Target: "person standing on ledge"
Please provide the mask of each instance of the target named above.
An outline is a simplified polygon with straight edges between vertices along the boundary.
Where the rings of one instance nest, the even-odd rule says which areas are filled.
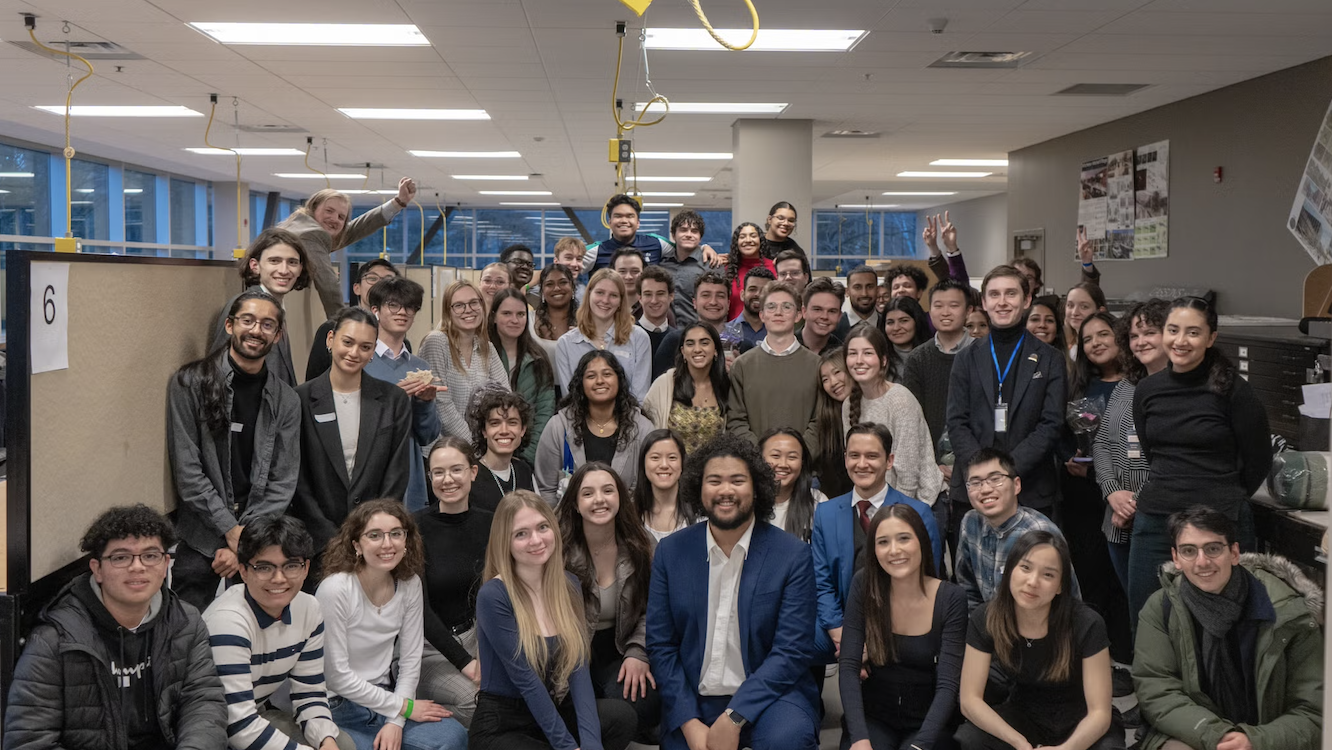
[[[611,266],[614,255],[622,248],[634,248],[643,253],[645,265],[655,265],[675,247],[672,241],[659,235],[639,232],[640,200],[626,194],[617,194],[608,201],[606,207],[611,233],[611,238],[586,245],[581,270],[586,273]],[[719,262],[716,255],[709,246],[703,245],[701,259],[706,264],[716,266]]]

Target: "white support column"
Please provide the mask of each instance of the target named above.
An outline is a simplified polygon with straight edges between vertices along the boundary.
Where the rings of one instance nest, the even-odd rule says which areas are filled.
[[[786,200],[796,207],[798,219],[794,240],[808,252],[812,250],[811,232],[813,228],[812,202],[812,120],[738,119],[733,125],[733,189],[732,228],[744,221],[751,221],[763,227],[771,205]]]

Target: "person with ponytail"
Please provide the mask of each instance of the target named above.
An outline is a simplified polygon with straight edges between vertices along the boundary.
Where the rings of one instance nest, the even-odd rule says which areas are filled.
[[[962,750],[1026,750],[1044,745],[1069,750],[1124,750],[1126,733],[1112,705],[1112,684],[1108,637],[1100,616],[1073,596],[1073,576],[1068,547],[1062,538],[1045,531],[1029,531],[1014,543],[1000,586],[993,599],[971,612],[960,684],[960,706],[967,721],[954,736]],[[1015,685],[1007,700],[992,706],[984,698],[993,662],[1013,677]]]
[[[476,711],[469,732],[469,750],[501,750],[549,748],[556,750],[622,750],[631,739],[622,726],[614,737],[604,732],[589,672],[590,653],[579,578],[565,570],[563,545],[553,507],[535,493],[521,489],[506,496],[496,510],[488,541],[483,582],[476,598],[477,646],[482,671]]]
[[[887,482],[897,490],[930,506],[937,500],[943,485],[942,475],[935,461],[933,443],[929,428],[919,404],[908,388],[888,381],[887,375],[895,352],[883,332],[868,324],[858,324],[851,332],[844,346],[846,365],[852,382],[850,392],[843,406],[843,431],[863,422],[885,425],[891,434],[896,449]]]
[[[1170,559],[1171,542],[1166,523],[1169,516],[1200,501],[1238,523],[1240,547],[1251,550],[1255,538],[1248,500],[1266,479],[1272,460],[1269,423],[1265,410],[1248,381],[1238,376],[1235,365],[1215,347],[1218,320],[1214,306],[1199,297],[1182,297],[1171,302],[1162,338],[1170,361],[1165,369],[1140,381],[1134,394],[1133,418],[1143,454],[1149,463],[1148,479],[1138,492],[1128,564],[1131,619],[1135,621],[1147,598],[1160,587],[1158,568]]]
[[[796,228],[798,217],[796,209],[789,201],[779,201],[771,207],[766,219],[764,237],[769,253],[768,257],[774,258],[782,252],[798,252],[803,256],[807,255],[805,251],[792,236]]]

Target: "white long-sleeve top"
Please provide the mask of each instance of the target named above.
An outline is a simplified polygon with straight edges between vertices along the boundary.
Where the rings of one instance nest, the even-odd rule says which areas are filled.
[[[892,453],[895,461],[887,476],[888,484],[903,494],[933,506],[943,486],[942,475],[934,459],[933,439],[919,403],[905,386],[892,383],[884,395],[876,399],[862,399],[859,422],[877,423],[886,426],[893,438]],[[850,398],[843,402],[843,432],[850,430]]]
[[[321,582],[315,594],[325,615],[325,677],[329,692],[385,716],[392,723],[402,727],[406,721],[401,715],[404,699],[414,698],[419,679],[422,651],[424,645],[422,584],[418,576],[399,582],[393,597],[378,609],[367,598],[355,573],[334,573]],[[396,642],[400,654],[398,677],[393,691],[387,690]]]

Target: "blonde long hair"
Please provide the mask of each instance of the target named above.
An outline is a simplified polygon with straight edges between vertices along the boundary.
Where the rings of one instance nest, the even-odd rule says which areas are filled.
[[[303,213],[313,219],[319,207],[325,202],[331,199],[341,199],[347,203],[348,215],[341,230],[337,234],[332,236],[332,247],[334,252],[344,247],[344,240],[347,226],[351,220],[352,203],[348,195],[336,189],[326,188],[316,192],[300,207],[296,209],[296,213]]]
[[[576,313],[577,327],[589,341],[596,342],[596,329],[591,310],[592,293],[596,285],[606,280],[614,283],[620,295],[620,304],[613,321],[614,333],[614,343],[621,346],[629,341],[634,323],[631,309],[626,300],[626,288],[623,278],[616,272],[608,268],[603,268],[592,275],[587,285],[584,297],[584,303],[580,305]]]
[[[544,567],[542,581],[546,612],[559,640],[558,657],[553,676],[556,693],[566,692],[572,672],[588,662],[590,655],[583,604],[573,585],[566,576],[561,535],[556,517],[548,502],[530,490],[516,490],[503,498],[494,512],[487,548],[483,580],[498,578],[504,582],[511,602],[519,634],[519,651],[514,658],[521,656],[538,675],[546,674],[549,653],[536,616],[531,593],[517,576],[511,550],[512,530],[516,513],[523,508],[531,508],[541,514],[553,531],[552,552]]]
[[[475,292],[481,304],[481,323],[475,334],[481,358],[479,366],[489,375],[489,361],[490,345],[487,333],[487,324],[489,313],[485,297],[477,286],[468,280],[459,280],[450,284],[445,290],[442,301],[441,318],[436,330],[445,334],[449,342],[451,358],[454,366],[461,372],[465,372],[466,368],[461,360],[460,351],[462,347],[462,333],[454,324],[452,308],[453,301],[458,292],[465,288],[470,289]]]

